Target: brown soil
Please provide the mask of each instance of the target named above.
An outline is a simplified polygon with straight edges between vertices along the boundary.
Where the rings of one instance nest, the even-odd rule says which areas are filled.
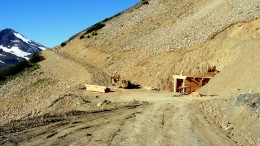
[[[93,101],[82,103],[80,105],[90,106],[92,102],[100,99],[111,101],[106,105],[102,105],[102,109],[96,106],[92,106],[91,111],[86,109],[66,111],[62,114],[55,107],[52,115],[46,114],[27,119],[27,118],[11,122],[0,127],[0,133],[1,145],[88,145],[126,145],[130,144],[137,145],[237,145],[234,141],[221,132],[221,129],[210,122],[207,119],[194,104],[198,101],[202,101],[209,98],[175,97],[171,93],[163,92],[157,92],[137,91],[133,90],[123,94],[117,93],[106,94],[102,95],[98,98],[89,98]],[[51,108],[60,101],[58,101],[48,107]],[[139,102],[134,99],[137,99],[145,102]]]
[[[64,48],[59,46],[42,53],[46,60],[39,63],[40,69],[30,72],[7,83],[0,88],[0,145],[260,145],[259,97],[256,93],[260,92],[259,66],[260,10],[259,0],[227,0],[209,1],[201,0],[189,1],[150,0],[148,5],[138,6],[132,8],[105,23],[105,27],[97,31],[97,35],[85,34],[86,31],[81,32],[69,41]],[[214,68],[220,72],[205,86],[198,91],[204,95],[200,97],[194,97],[174,95],[167,90],[172,90],[172,74],[178,74],[183,70],[184,75],[202,77],[209,68]],[[128,90],[111,87],[115,91],[106,94],[89,92],[81,89],[84,83],[110,86],[109,80],[111,75],[119,75],[143,86],[153,87],[162,91]],[[80,39],[83,34],[85,38]],[[86,35],[91,35],[89,39]]]

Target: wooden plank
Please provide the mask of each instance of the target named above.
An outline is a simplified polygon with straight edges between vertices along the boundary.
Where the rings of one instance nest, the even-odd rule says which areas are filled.
[[[110,89],[108,87],[95,85],[85,84],[86,90],[89,91],[100,92],[105,93],[110,92]]]

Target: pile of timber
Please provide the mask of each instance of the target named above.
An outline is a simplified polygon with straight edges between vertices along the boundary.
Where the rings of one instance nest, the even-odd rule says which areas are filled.
[[[99,92],[106,93],[110,92],[110,88],[103,86],[93,85],[89,84],[85,84],[86,90],[88,91]]]

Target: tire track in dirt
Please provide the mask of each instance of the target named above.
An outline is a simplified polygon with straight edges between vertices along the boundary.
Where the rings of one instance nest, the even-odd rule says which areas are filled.
[[[120,133],[116,134],[118,135],[113,138],[112,145],[120,145],[135,144],[137,143],[141,145],[150,144],[154,144],[154,142],[159,142],[158,136],[153,133],[157,133],[163,131],[164,120],[162,119],[163,115],[161,111],[163,107],[159,104],[153,104],[147,108],[152,110],[150,110],[144,109],[146,110],[141,113],[143,114],[138,115],[133,119],[126,122],[124,126],[122,126]]]
[[[174,97],[167,93],[155,92],[133,92],[122,97],[114,97],[110,98],[122,103],[131,101],[136,98],[147,102],[141,106],[135,106],[131,107],[127,106],[114,110],[90,113],[84,112],[79,112],[72,114],[68,114],[61,116],[52,116],[38,117],[31,119],[14,122],[0,127],[0,144],[5,145],[86,145],[90,146],[99,145],[116,145],[122,146],[126,145],[143,146],[150,145],[177,146],[181,145],[182,146],[190,145],[194,146],[223,145],[238,145],[226,136],[214,123],[208,122],[197,106],[198,101],[206,99],[204,98],[178,97]]]
[[[121,125],[124,125],[124,122],[129,120],[133,118],[137,115],[140,107],[133,105],[132,107],[129,105],[124,108],[121,108],[109,111],[97,112],[92,113],[80,112],[75,115],[71,114],[49,116],[36,117],[31,119],[27,119],[20,121],[15,121],[9,124],[0,127],[0,145],[61,145],[108,145],[110,142],[120,129]]]
[[[130,121],[126,121],[111,143],[111,145],[141,145],[139,146],[148,145],[167,145],[171,146],[188,145],[199,145],[197,146],[206,145],[237,145],[233,141],[220,132],[218,128],[214,125],[211,125],[199,111],[195,108],[190,108],[192,105],[192,100],[187,98],[174,98],[173,100],[165,101],[161,100],[154,102],[149,106],[146,107],[142,113],[138,115]]]

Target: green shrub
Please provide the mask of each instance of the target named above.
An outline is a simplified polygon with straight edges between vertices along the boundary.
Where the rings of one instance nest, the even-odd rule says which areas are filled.
[[[74,35],[67,40],[66,42],[69,42],[75,38],[78,34],[76,34]]]
[[[40,53],[36,53],[30,58],[29,62],[34,63],[40,62],[40,61],[44,60],[44,57],[39,54]]]
[[[103,22],[106,22],[112,19],[112,17],[111,17],[104,19]]]
[[[80,38],[81,39],[85,38],[84,35],[81,35]]]
[[[62,42],[60,46],[62,47],[66,46],[66,42]]]
[[[6,79],[5,75],[1,72],[0,73],[0,81],[2,81]]]
[[[147,0],[142,0],[142,4],[147,5],[145,4],[149,4],[149,1]]]
[[[30,67],[30,65],[28,61],[25,60],[23,61],[18,64],[14,66],[12,66],[6,69],[1,72],[2,76],[5,76],[14,75],[28,67]]]
[[[96,32],[92,32],[93,37],[94,36],[99,34]]]
[[[1,71],[0,72],[0,87],[8,81],[14,79],[19,76],[23,75],[27,72],[31,72],[39,68],[39,65],[35,63],[44,60],[44,57],[39,54],[34,54],[30,60],[28,61],[26,60],[22,61],[18,64],[5,69]]]
[[[94,25],[87,29],[87,33],[92,33],[90,32],[96,31],[106,26],[106,25],[102,23],[98,23]]]
[[[120,15],[121,15],[121,13],[117,13],[117,14],[111,17],[104,19],[103,22],[106,22]]]

